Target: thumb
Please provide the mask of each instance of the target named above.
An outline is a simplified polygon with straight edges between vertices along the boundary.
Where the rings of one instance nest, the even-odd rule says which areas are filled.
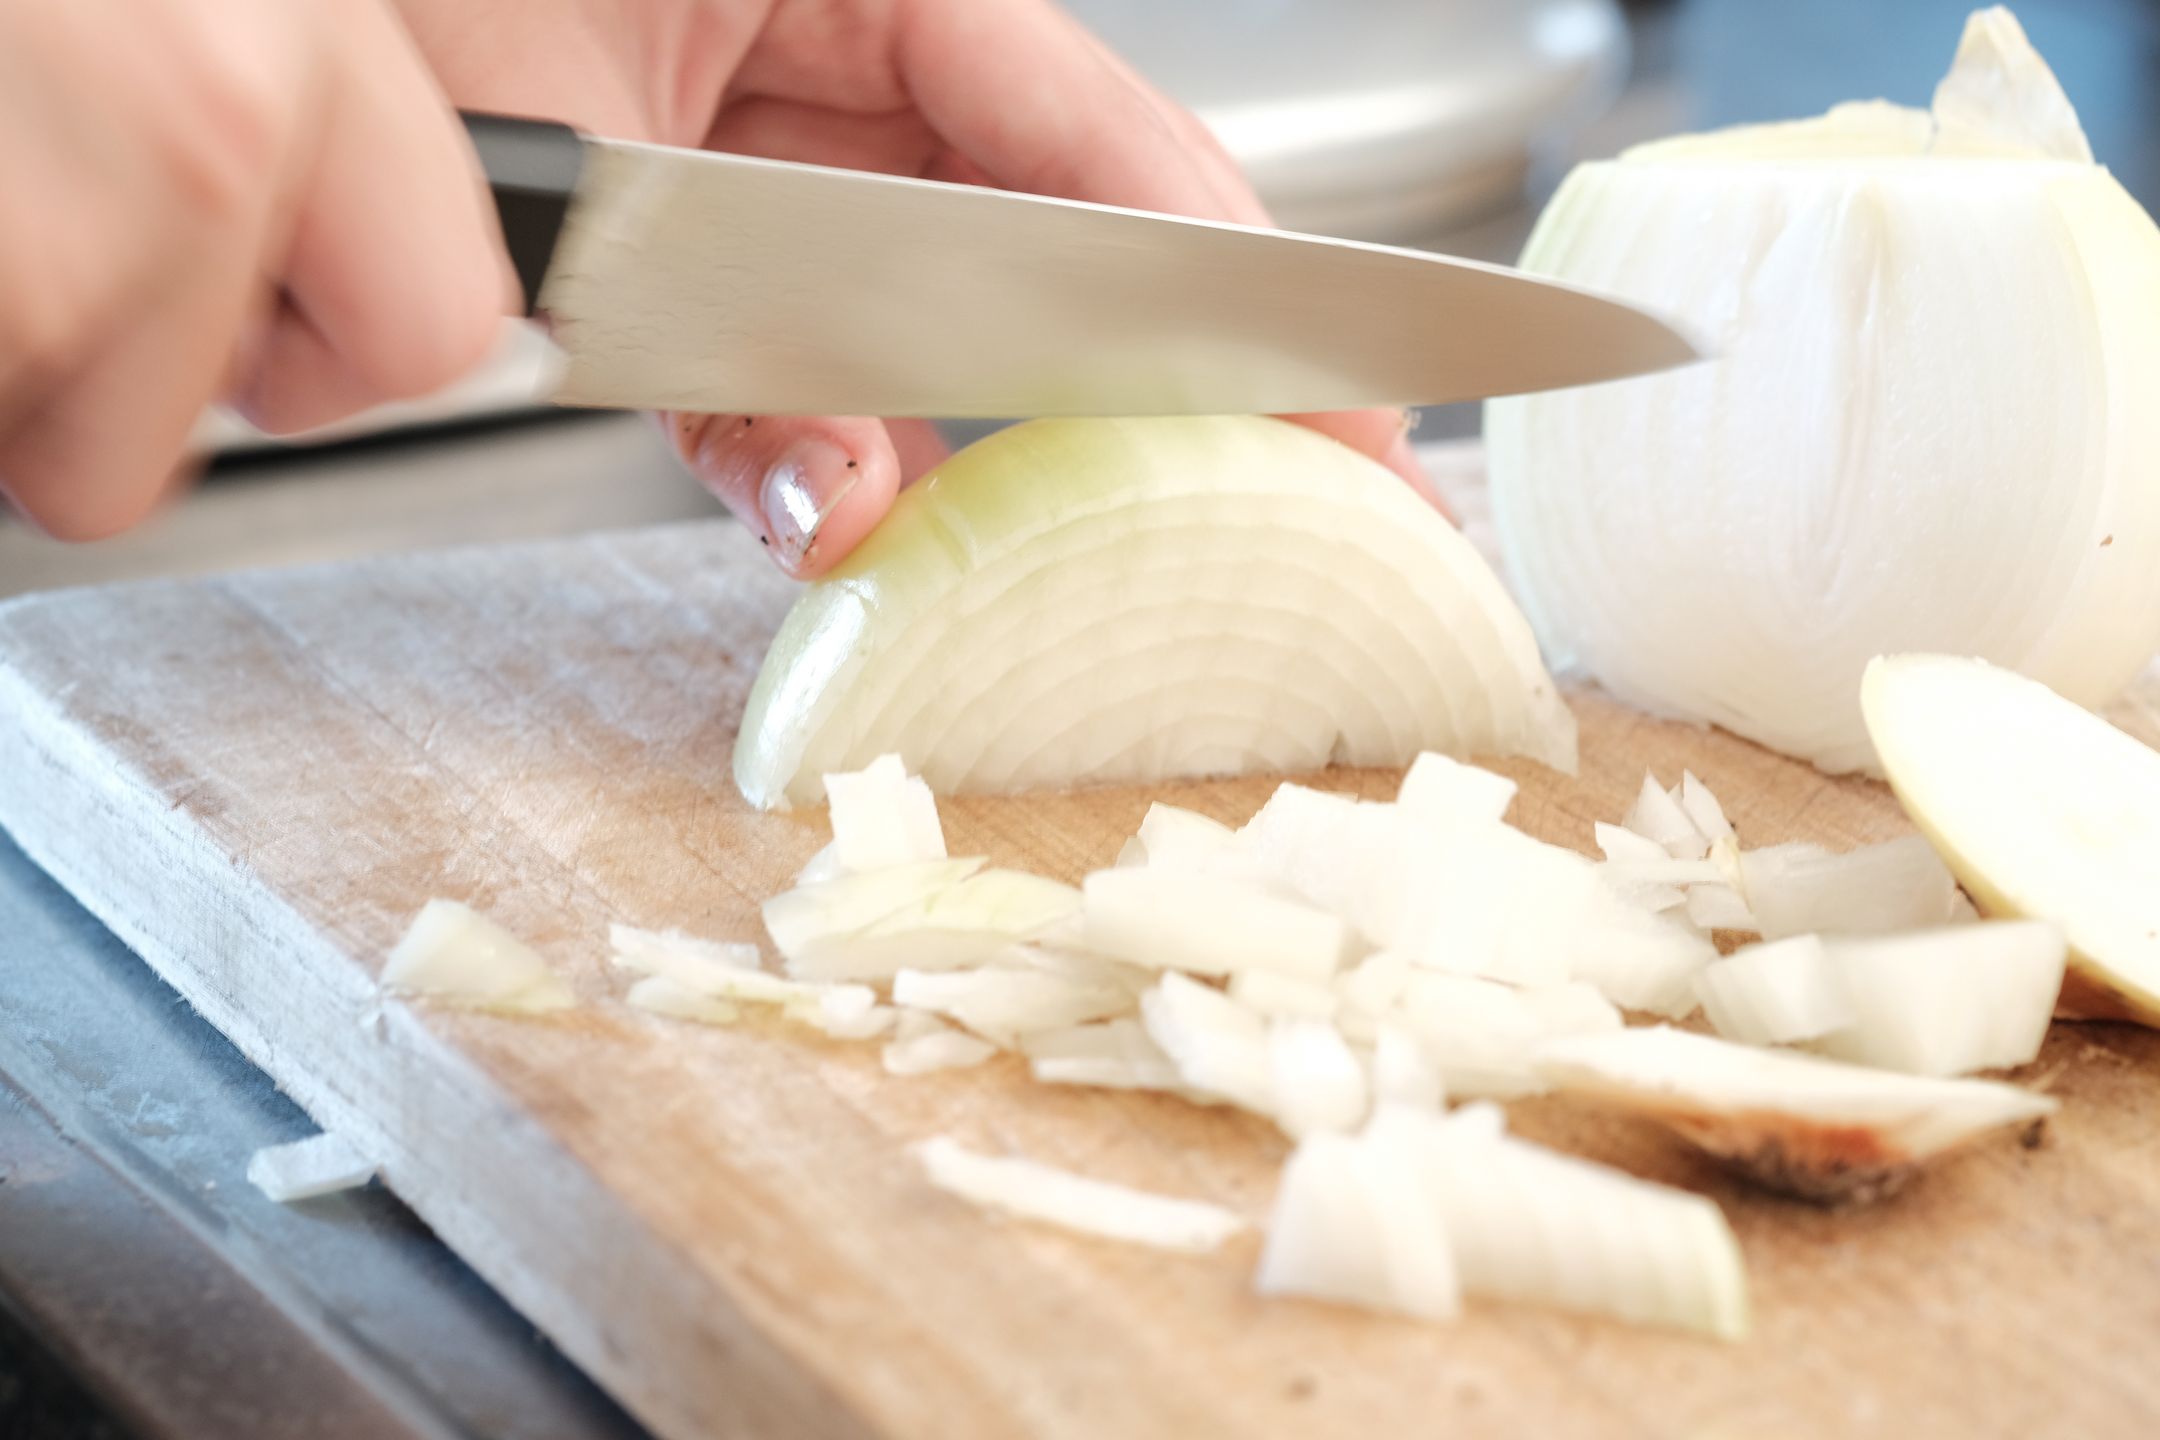
[[[806,580],[824,573],[859,544],[892,506],[902,472],[892,440],[880,420],[855,417],[755,417],[739,415],[671,414],[663,417],[675,449],[700,480],[758,537],[783,571]]]

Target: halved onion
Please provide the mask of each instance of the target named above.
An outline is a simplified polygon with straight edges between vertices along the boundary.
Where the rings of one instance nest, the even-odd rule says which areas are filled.
[[[551,971],[541,956],[496,923],[460,902],[437,898],[426,902],[389,956],[380,977],[383,988],[459,1007],[528,1014],[562,1010],[576,1003],[567,983]]]
[[[1862,708],[1883,768],[1906,811],[1988,913],[2051,920],[2071,946],[2071,969],[2059,1000],[2059,1013],[2075,1018],[2120,1018],[2160,1026],[2160,791],[2160,754],[2036,682],[1976,661],[1913,654],[1877,660],[1869,667],[1862,690]]]
[[[734,758],[736,781],[756,806],[813,803],[820,774],[858,769],[880,754],[897,753],[938,792],[999,791],[1263,770],[1301,772],[1331,764],[1407,765],[1419,751],[1526,755],[1572,770],[1574,723],[1540,661],[1527,624],[1471,544],[1381,465],[1311,430],[1258,417],[1038,421],[1001,431],[963,450],[907,491],[873,536],[828,578],[810,587],[780,629],[751,695]]]
[[[1746,1046],[1659,1026],[1553,1040],[1541,1049],[1538,1067],[1556,1089],[1649,1116],[1765,1187],[1819,1201],[1858,1201],[1885,1195],[1905,1183],[1921,1162],[2000,1128],[2028,1123],[2054,1112],[2057,1103],[2044,1095],[1993,1082],[1914,1076]]]
[[[919,1143],[914,1149],[932,1184],[977,1204],[1015,1216],[1128,1243],[1193,1253],[1212,1251],[1244,1227],[1244,1221],[1231,1211],[1205,1202],[1169,1197],[1080,1175],[1019,1157],[995,1157],[971,1151],[942,1135]]]

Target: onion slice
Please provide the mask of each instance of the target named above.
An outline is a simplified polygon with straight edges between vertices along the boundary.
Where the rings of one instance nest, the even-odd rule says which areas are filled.
[[[1235,1213],[1206,1202],[1165,1196],[1077,1174],[1019,1157],[996,1157],[969,1150],[947,1136],[921,1141],[914,1150],[932,1184],[978,1205],[1085,1234],[1168,1250],[1195,1253],[1211,1252],[1246,1226]]]
[[[777,634],[749,700],[735,755],[736,781],[755,806],[812,804],[819,779],[897,753],[939,793],[1016,790],[1191,775],[1408,764],[1419,751],[1524,755],[1572,769],[1575,724],[1540,661],[1527,624],[1474,547],[1383,466],[1312,430],[1261,417],[1184,417],[1129,420],[1044,420],[1005,429],[963,450],[905,492],[875,534],[828,577],[808,588]]]
[[[2044,1118],[2058,1107],[2049,1097],[1995,1082],[1913,1076],[1745,1046],[1660,1026],[1554,1040],[1541,1049],[1538,1067],[1556,1089],[1656,1119],[1766,1188],[1821,1202],[1862,1201],[1889,1194],[1908,1180],[1920,1163],[1995,1130]]]
[[[947,853],[933,795],[921,779],[909,775],[898,755],[880,756],[859,771],[824,775],[833,838],[833,863],[843,871],[857,871],[945,859]]]
[[[245,1173],[248,1181],[269,1200],[283,1204],[309,1199],[364,1186],[375,1176],[377,1169],[346,1136],[332,1132],[324,1132],[304,1139],[261,1149],[252,1154]]]

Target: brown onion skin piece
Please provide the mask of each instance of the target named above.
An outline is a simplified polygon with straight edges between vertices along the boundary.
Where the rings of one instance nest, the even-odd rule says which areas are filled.
[[[1698,1115],[1670,1112],[1658,1116],[1659,1121],[1751,1182],[1777,1194],[1825,1206],[1846,1206],[1870,1203],[1898,1192],[1920,1168],[1904,1149],[1889,1144],[1881,1134],[1864,1126],[1815,1124],[1771,1111],[1751,1111],[1725,1115]]]

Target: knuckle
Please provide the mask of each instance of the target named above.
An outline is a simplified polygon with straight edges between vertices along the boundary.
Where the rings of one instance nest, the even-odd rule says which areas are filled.
[[[198,39],[191,60],[189,113],[165,131],[166,161],[182,202],[196,213],[218,219],[248,212],[284,170],[289,143],[300,118],[299,91],[290,57],[241,28],[220,24]]]

